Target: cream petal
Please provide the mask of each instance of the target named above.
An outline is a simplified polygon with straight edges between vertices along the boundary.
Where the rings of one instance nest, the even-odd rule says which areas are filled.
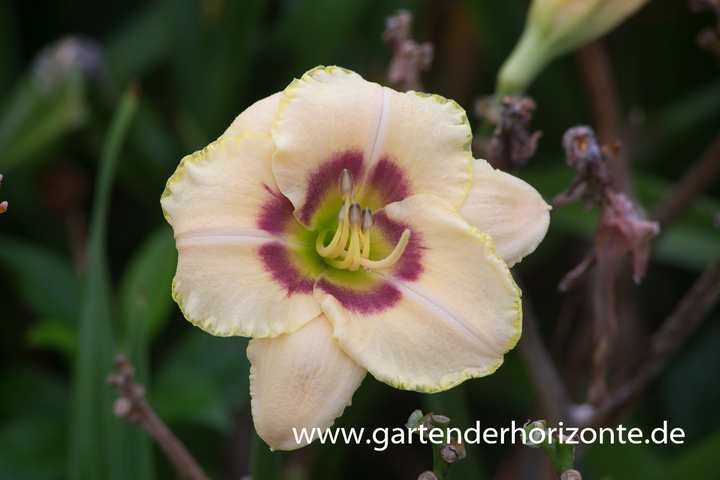
[[[339,348],[338,343],[332,336],[332,327],[323,314],[295,332],[270,339],[252,339],[248,347],[248,357],[251,362],[250,388],[252,397],[252,414],[258,435],[273,449],[292,450],[308,445],[307,438],[298,442],[293,431],[299,436],[304,427],[309,435],[314,428],[324,431],[342,414],[346,406],[350,405],[352,396],[366,375],[366,370],[353,361]]]
[[[503,355],[517,343],[521,333],[521,312],[520,293],[507,267],[495,250],[491,238],[466,223],[452,206],[435,196],[417,195],[387,206],[385,210],[388,219],[408,226],[420,245],[419,271],[414,275],[405,269],[377,270],[365,275],[373,278],[374,288],[352,290],[352,284],[334,284],[330,271],[323,272],[316,283],[315,295],[332,324],[341,349],[378,379],[398,388],[430,392],[446,390],[469,378],[487,375],[496,370],[503,361]]]
[[[239,135],[248,132],[258,132],[270,135],[272,123],[274,122],[282,95],[281,91],[266,98],[256,102],[240,114],[236,118],[224,133],[223,135]]]
[[[510,267],[535,250],[548,230],[550,206],[546,204],[538,192],[530,185],[516,177],[495,169],[484,160],[474,160],[472,185],[464,201],[458,211],[470,224],[491,237],[497,251]]]
[[[167,219],[174,229],[179,256],[177,273],[173,285],[173,295],[189,321],[216,335],[273,336],[294,331],[322,312],[312,296],[312,287],[318,272],[316,267],[306,261],[305,244],[296,240],[305,230],[294,220],[291,204],[279,193],[270,168],[270,160],[274,147],[271,138],[261,133],[249,133],[241,136],[225,136],[194,155],[185,157],[168,183],[161,202]]]
[[[346,167],[354,174],[358,201],[374,210],[412,195],[422,193],[439,196],[456,207],[460,205],[471,183],[471,131],[464,111],[455,103],[440,97],[412,92],[401,93],[364,80],[358,74],[336,67],[318,67],[292,83],[285,91],[271,132],[278,149],[273,156],[273,168],[280,190],[293,202],[299,222],[315,229],[316,213],[328,198],[339,199],[338,186],[339,173]]]

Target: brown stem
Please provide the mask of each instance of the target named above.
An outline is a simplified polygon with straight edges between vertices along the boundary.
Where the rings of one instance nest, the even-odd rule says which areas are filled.
[[[662,228],[675,221],[692,202],[696,196],[710,186],[720,172],[720,131],[703,153],[686,171],[683,176],[673,189],[660,203],[653,211],[652,218],[660,223]]]
[[[687,340],[692,333],[696,331],[702,321],[717,303],[720,296],[720,256],[718,256],[704,271],[666,319],[660,329],[653,334],[649,345],[640,361],[617,375],[619,379],[608,398],[599,406],[594,415],[594,423],[598,423],[622,408],[638,394],[653,379],[664,369],[671,357]]]
[[[195,459],[180,441],[156,414],[145,399],[144,388],[134,380],[134,369],[125,356],[121,355],[115,360],[118,373],[109,375],[108,383],[116,388],[119,396],[114,405],[114,412],[117,416],[126,418],[132,422],[140,424],[155,440],[171,461],[180,475],[184,478],[190,480],[209,480]]]
[[[612,66],[606,49],[602,40],[597,40],[586,45],[578,50],[577,58],[587,92],[600,145],[616,142],[620,137],[620,131],[619,122],[620,118],[618,96],[616,90]],[[628,162],[627,147],[608,159],[607,163],[611,173],[612,185],[617,192],[632,193],[632,187]]]
[[[618,268],[625,257],[626,247],[620,234],[612,230],[600,227],[596,236],[596,252],[597,264],[593,287],[593,350],[591,379],[588,394],[589,404],[597,405],[604,397],[606,393],[608,372],[617,330],[616,281]],[[608,205],[602,208],[610,208]]]
[[[565,387],[542,338],[530,300],[525,296],[522,303],[523,307],[523,334],[518,344],[519,352],[534,385],[543,413],[551,423],[562,421],[567,421],[567,413],[571,402],[567,394]],[[513,275],[515,279],[522,286],[517,275]]]

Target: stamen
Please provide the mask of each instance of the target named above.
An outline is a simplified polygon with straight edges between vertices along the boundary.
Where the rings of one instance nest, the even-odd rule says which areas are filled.
[[[333,238],[328,246],[324,246],[324,240],[327,234],[331,230],[327,230],[321,233],[316,240],[316,251],[323,257],[328,257],[332,258],[336,257],[342,253],[346,244],[349,233],[349,228],[348,211],[344,208],[346,203],[342,203],[341,209],[338,221],[339,222],[338,227]]]
[[[376,269],[382,269],[391,267],[399,260],[408,245],[411,231],[407,228],[403,233],[398,243],[388,257],[382,260],[374,261],[363,258],[359,262],[366,272]],[[346,260],[352,250],[353,249],[348,249],[350,250],[342,252]],[[327,262],[334,266],[340,263],[330,263],[332,261],[326,260]]]
[[[349,208],[349,217],[350,227],[354,229],[354,230],[360,227],[362,223],[363,218],[362,213],[362,209],[358,203],[352,203]]]
[[[372,261],[364,258],[360,261],[360,265],[371,270],[388,268],[395,264],[399,260],[408,244],[411,231],[407,228],[403,233],[398,243],[389,256],[382,260],[378,261]]]
[[[344,229],[344,226],[347,222],[345,218],[345,202],[342,203],[338,219],[338,227],[333,238],[326,248],[324,245],[324,240],[327,234],[331,230],[326,230],[320,234],[316,240],[316,251],[323,257],[329,256],[336,248],[340,242],[341,236]]]
[[[339,183],[340,194],[344,201],[347,201],[350,197],[354,197],[354,182],[352,173],[348,169],[344,169],[340,174]]]
[[[363,209],[362,214],[361,238],[363,245],[362,258],[367,259],[369,258],[370,246],[370,230],[372,226],[372,211],[367,207]]]
[[[325,261],[332,266],[339,269],[348,269],[355,272],[359,267],[359,260],[356,262],[355,259],[360,257],[359,246],[359,237],[358,232],[356,229],[352,235],[347,253],[345,252],[345,257],[342,261],[326,258]],[[353,271],[352,267],[356,263],[358,264]]]
[[[397,262],[404,252],[409,242],[410,230],[405,230],[397,244],[389,256],[382,260],[376,261],[369,260],[370,248],[370,233],[373,223],[371,210],[367,208],[362,209],[360,205],[354,202],[354,182],[352,174],[348,169],[344,169],[341,173],[339,180],[339,189],[343,200],[338,217],[338,226],[332,240],[327,246],[323,245],[330,230],[322,230],[316,239],[316,251],[323,257],[325,262],[338,269],[358,270],[361,265],[367,273],[372,269],[380,269],[389,268]]]
[[[352,233],[349,247],[344,259],[342,261],[332,260],[327,260],[330,265],[340,269],[347,269],[354,271],[358,269],[360,264],[360,249],[359,228],[362,222],[362,216],[360,204],[354,203],[349,206],[348,212],[349,222]]]

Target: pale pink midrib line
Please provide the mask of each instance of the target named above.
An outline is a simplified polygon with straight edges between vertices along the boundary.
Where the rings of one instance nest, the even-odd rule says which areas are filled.
[[[366,180],[368,177],[370,168],[377,160],[385,138],[388,111],[387,104],[387,96],[384,87],[379,86],[378,105],[376,108],[374,135],[371,141],[370,154],[365,158],[368,148],[363,153],[363,160],[366,160],[365,170],[362,179],[356,187],[355,191],[358,192],[362,191]]]
[[[177,242],[183,242],[195,240],[204,240],[208,242],[212,242],[212,240],[233,239],[237,241],[246,239],[251,243],[262,243],[268,241],[279,242],[290,246],[307,247],[305,244],[289,241],[281,237],[274,236],[270,234],[263,234],[261,230],[245,229],[210,229],[206,230],[198,230],[181,233],[175,236]]]
[[[432,295],[426,290],[420,287],[416,284],[412,288],[383,272],[379,271],[374,271],[377,275],[385,278],[395,285],[401,288],[401,290],[406,290],[415,296],[421,298],[428,303],[432,305],[435,309],[444,313],[452,319],[454,324],[458,326],[459,330],[465,331],[485,346],[488,352],[502,356],[505,350],[498,350],[492,347],[492,338],[483,335],[479,335],[469,327],[461,320],[462,316],[454,309],[443,302],[436,302],[432,300]]]

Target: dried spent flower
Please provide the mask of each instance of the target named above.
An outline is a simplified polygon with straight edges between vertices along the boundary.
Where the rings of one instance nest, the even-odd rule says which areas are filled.
[[[382,37],[384,42],[390,47],[393,53],[393,57],[388,68],[387,78],[389,82],[401,91],[424,91],[420,73],[429,69],[432,63],[434,50],[432,44],[428,42],[419,44],[411,38],[412,14],[406,10],[398,10],[395,15],[387,18],[386,27]]]
[[[499,119],[487,148],[487,160],[496,168],[512,173],[526,164],[536,151],[539,138],[543,135],[539,131],[529,134],[529,124],[536,109],[536,103],[529,97],[516,98],[505,96],[502,100]]]
[[[608,158],[617,152],[619,144],[600,147],[597,142],[594,132],[590,126],[578,126],[570,129],[564,134],[562,143],[566,156],[566,163],[576,170],[576,176],[568,189],[556,196],[551,203],[555,209],[561,207],[578,200],[582,198],[585,210],[602,204],[605,190],[610,186],[611,182],[610,174],[606,163]]]
[[[648,221],[641,209],[624,194],[614,192],[611,186],[611,176],[606,164],[607,159],[616,153],[619,147],[618,143],[600,147],[591,128],[586,126],[578,126],[568,130],[563,137],[563,145],[566,153],[567,163],[578,172],[570,187],[555,197],[551,203],[555,209],[582,198],[586,210],[596,206],[601,206],[601,212],[596,233],[596,243],[594,252],[564,276],[559,285],[559,291],[565,291],[578,281],[592,265],[604,255],[600,244],[606,244],[611,236],[619,235],[621,240],[612,244],[623,250],[631,251],[633,258],[633,280],[638,284],[644,275],[649,257],[651,240],[659,234],[660,227],[657,222]]]
[[[647,220],[643,212],[624,194],[618,194],[608,191],[607,193],[608,205],[603,209],[599,228],[614,229],[619,232],[626,243],[626,247],[632,252],[633,260],[633,279],[635,283],[639,284],[646,271],[647,263],[649,259],[651,242],[660,233],[660,225],[656,222]]]

